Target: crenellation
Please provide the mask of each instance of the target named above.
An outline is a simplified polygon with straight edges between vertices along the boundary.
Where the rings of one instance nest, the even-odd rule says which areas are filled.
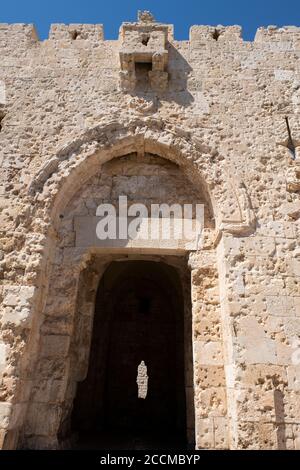
[[[82,422],[96,417],[101,424],[104,410],[109,410],[113,428],[124,411],[115,412],[111,402],[103,395],[106,385],[117,403],[127,396],[122,378],[132,376],[132,404],[137,396],[137,366],[144,361],[150,388],[156,385],[147,354],[155,363],[168,390],[175,390],[169,371],[174,365],[174,356],[167,351],[176,351],[177,369],[187,373],[176,377],[177,393],[186,410],[177,405],[172,391],[166,398],[174,407],[165,421],[177,419],[190,447],[228,449],[264,449],[299,448],[300,280],[300,86],[299,63],[300,27],[259,27],[254,41],[244,41],[240,26],[191,26],[189,40],[177,41],[173,36],[173,26],[157,22],[149,12],[140,12],[138,22],[122,24],[118,39],[104,40],[102,24],[52,24],[48,39],[39,41],[31,24],[0,24],[0,448],[68,448],[70,434],[75,440]],[[195,249],[173,240],[97,239],[97,206],[110,203],[117,207],[119,195],[127,196],[130,209],[138,205],[199,203],[204,205],[204,228],[200,244]],[[127,356],[126,343],[136,352],[137,365],[127,358],[125,375],[117,352],[105,342],[111,336]],[[118,381],[105,382],[95,364],[100,364],[117,373]],[[93,391],[96,401],[86,393],[97,375],[98,385]],[[150,409],[152,417],[161,407],[162,400]],[[103,349],[95,359],[97,340]],[[77,425],[69,413],[76,408]],[[117,320],[113,327],[110,321],[110,311]],[[144,323],[151,334],[144,336]],[[111,382],[119,383],[112,391]]]
[[[262,27],[257,30],[254,40],[254,44],[258,45],[264,49],[268,50],[272,53],[280,53],[278,52],[286,53],[298,51],[300,47],[300,27],[292,26],[276,27],[278,26],[271,26],[267,27]]]
[[[221,25],[213,26],[205,26],[193,25],[190,29],[189,38],[191,47],[196,47],[203,43],[219,42],[222,44],[226,42],[242,42],[242,28],[239,26],[225,26]]]
[[[274,26],[262,27],[258,28],[253,41],[244,41],[242,37],[242,30],[241,26],[205,25],[194,25],[190,27],[189,38],[189,43],[192,48],[198,48],[202,46],[217,43],[219,47],[229,45],[233,43],[243,51],[253,45],[264,45],[265,49],[274,52],[282,52],[298,50],[300,42],[300,27],[292,26],[286,26],[280,27]],[[79,39],[94,43],[98,41],[105,41],[103,24],[58,24],[50,25],[49,35],[46,40],[71,42]],[[0,48],[10,46],[12,41],[21,41],[21,44],[30,45],[40,41],[34,24],[26,24],[20,23],[12,24],[0,23]],[[173,25],[164,25],[166,29],[166,37],[170,43],[176,42],[178,45],[188,42],[183,40],[176,40],[176,34],[174,37],[174,29]],[[123,23],[120,29],[119,36],[119,40],[124,40],[124,30],[133,31],[139,26],[139,23]],[[145,34],[152,28],[153,30],[153,25],[147,23],[142,26]],[[158,23],[154,23],[154,28],[162,28]]]
[[[16,45],[23,46],[25,45],[29,47],[39,41],[38,35],[35,26],[32,24],[22,24],[24,23],[8,24],[0,23],[0,48],[4,48],[13,49]]]
[[[252,41],[244,41],[242,37],[242,27],[237,25],[230,26],[216,25],[194,25],[190,27],[189,40],[192,46],[198,42],[208,43],[213,41],[220,42],[222,44],[226,42],[245,43],[252,43]],[[50,26],[48,40],[74,40],[78,39],[93,41],[104,41],[104,29],[102,24],[82,24],[80,23],[68,24],[57,23]],[[257,29],[253,43],[259,43],[282,42],[281,46],[282,50],[289,50],[294,44],[298,45],[300,37],[300,27],[292,26],[284,26],[282,27],[272,26],[262,27]],[[34,24],[17,23],[13,24],[4,23],[0,23],[0,47],[6,45],[6,41],[15,39],[30,44],[30,43],[40,41]],[[120,29],[120,40],[124,39],[125,30],[135,31],[140,23],[123,23]],[[182,40],[178,41],[174,35],[174,26],[165,24],[168,41],[172,42],[175,40],[179,43],[186,41]],[[153,28],[153,24],[144,24],[143,29],[145,33]],[[161,27],[159,23],[154,23],[154,28],[160,29]]]
[[[49,36],[49,40],[53,40],[57,41],[64,40],[70,41],[81,40],[86,40],[92,42],[103,41],[104,39],[103,25],[99,24],[52,24],[50,29]]]

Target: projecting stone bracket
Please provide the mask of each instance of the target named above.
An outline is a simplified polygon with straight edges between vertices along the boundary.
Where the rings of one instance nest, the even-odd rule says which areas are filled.
[[[120,76],[120,86],[123,91],[130,92],[134,91],[137,84],[137,80],[136,71],[139,64],[147,64],[151,69],[148,73],[149,81],[151,88],[155,91],[162,91],[167,88],[168,80],[168,74],[167,70],[168,58],[167,41],[170,30],[169,26],[157,23],[153,19],[145,21],[140,15],[138,23],[125,23],[121,26],[120,37],[122,44],[120,52],[120,63],[121,67]]]

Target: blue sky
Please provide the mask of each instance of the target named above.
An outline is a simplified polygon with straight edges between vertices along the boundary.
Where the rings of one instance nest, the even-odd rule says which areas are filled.
[[[50,23],[104,23],[105,39],[113,39],[117,37],[119,25],[124,21],[135,21],[137,9],[147,9],[152,11],[158,21],[171,23],[175,25],[175,39],[187,39],[190,26],[194,24],[226,25],[239,24],[243,27],[243,36],[245,40],[252,40],[258,26],[275,25],[300,25],[300,0],[167,0],[129,0],[53,0],[49,1],[41,0],[1,0],[0,5],[0,23],[10,23],[15,22],[34,23],[37,27],[40,38],[44,40],[48,35]]]

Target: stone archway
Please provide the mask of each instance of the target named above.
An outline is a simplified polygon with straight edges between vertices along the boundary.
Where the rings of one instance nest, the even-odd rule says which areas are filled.
[[[211,346],[214,352],[208,359],[200,358],[201,370],[213,363],[222,370],[224,365],[221,334],[222,329],[218,299],[210,301],[200,287],[204,282],[201,272],[208,276],[214,286],[218,283],[217,266],[214,254],[215,244],[222,231],[245,234],[253,229],[254,218],[245,188],[240,182],[233,182],[221,156],[178,129],[171,129],[168,124],[145,118],[140,118],[124,123],[108,123],[86,131],[69,145],[58,151],[57,155],[40,169],[29,189],[28,205],[35,208],[24,223],[32,229],[25,243],[38,243],[38,255],[32,254],[32,286],[29,290],[31,323],[29,339],[23,349],[19,364],[21,376],[26,378],[26,389],[23,381],[16,380],[16,402],[10,409],[11,417],[5,445],[11,448],[24,445],[31,447],[53,448],[58,446],[58,431],[70,411],[62,406],[63,401],[71,408],[77,382],[82,380],[82,371],[78,370],[74,373],[74,360],[70,354],[70,345],[78,333],[76,322],[78,311],[77,305],[79,280],[91,259],[94,251],[74,246],[72,239],[65,237],[62,227],[63,214],[70,201],[87,185],[89,180],[104,163],[133,151],[142,158],[146,151],[175,163],[196,188],[201,188],[211,217],[212,224],[208,231],[205,245],[204,258],[209,254],[209,268],[204,268],[193,258],[193,274],[194,282],[192,287],[193,307],[197,312],[200,298],[204,307],[218,312],[211,321],[214,325],[220,322]],[[203,437],[201,429],[206,429],[206,420],[209,413],[209,404],[196,419],[197,446],[211,447],[211,443]],[[206,351],[206,333],[201,333],[205,341],[198,339],[198,329],[194,334],[194,357]],[[226,435],[226,411],[220,408],[217,414]],[[225,390],[224,373],[219,372],[221,388]],[[43,429],[46,422],[38,423],[38,416],[46,416],[47,430]],[[65,293],[63,299],[56,298],[60,289]],[[59,244],[63,237],[65,245],[63,249]],[[201,388],[194,376],[194,386]],[[194,400],[192,386],[189,392]],[[92,310],[93,306],[92,300],[88,308]],[[85,349],[80,352],[85,358]]]
[[[187,432],[186,407],[186,393],[185,388],[188,384],[189,377],[184,374],[186,361],[192,369],[192,357],[188,357],[190,350],[187,344],[192,338],[184,338],[185,322],[187,331],[191,318],[184,317],[184,302],[180,279],[175,268],[158,261],[134,260],[111,263],[101,278],[98,288],[87,377],[78,386],[73,408],[71,432],[78,432],[81,439],[78,444],[120,448],[131,448],[137,445],[160,447],[186,445]],[[138,385],[140,378],[138,370],[141,365],[145,368],[146,382]]]
[[[35,212],[37,217],[41,209],[46,212],[55,226],[59,225],[59,216],[68,202],[80,188],[95,172],[99,166],[113,159],[135,152],[141,157],[146,153],[160,156],[178,165],[192,183],[202,188],[206,197],[206,201],[215,220],[217,231],[243,235],[252,233],[255,227],[255,216],[245,187],[238,174],[225,161],[224,157],[216,150],[211,148],[204,138],[202,143],[190,133],[178,127],[172,127],[168,122],[146,117],[128,119],[123,122],[121,118],[117,121],[106,119],[102,124],[86,130],[74,140],[57,151],[56,155],[45,163],[35,175],[28,187],[28,196],[36,201]]]

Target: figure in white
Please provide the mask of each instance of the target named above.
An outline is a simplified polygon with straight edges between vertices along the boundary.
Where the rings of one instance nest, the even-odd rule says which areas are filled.
[[[148,382],[147,367],[144,361],[140,361],[142,362],[138,365],[137,372],[137,378],[136,380],[138,388],[138,398],[145,399],[146,399],[148,391]]]

